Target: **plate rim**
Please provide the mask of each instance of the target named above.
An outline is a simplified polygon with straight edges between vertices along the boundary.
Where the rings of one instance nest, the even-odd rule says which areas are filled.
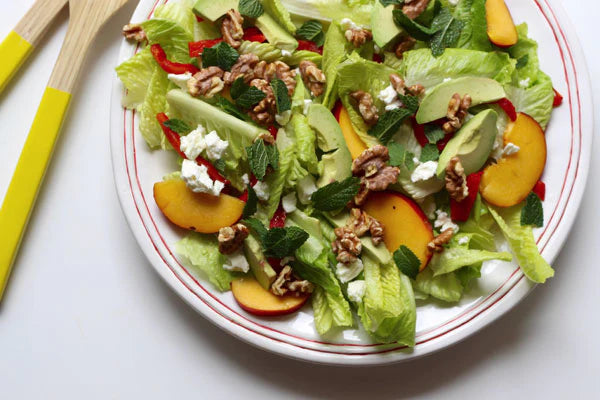
[[[130,177],[126,180],[122,169],[127,163],[127,148],[122,129],[127,122],[127,113],[121,108],[122,86],[115,76],[111,96],[110,137],[113,172],[120,204],[129,226],[140,247],[157,272],[175,292],[209,321],[242,340],[265,350],[296,359],[324,364],[341,365],[383,365],[418,358],[460,342],[505,314],[530,293],[535,286],[528,282],[517,269],[505,283],[511,285],[503,295],[475,315],[448,331],[419,342],[414,350],[393,348],[381,345],[378,352],[361,353],[357,352],[338,354],[328,351],[328,347],[318,350],[279,340],[251,330],[249,335],[246,327],[234,323],[209,304],[198,300],[186,285],[190,283],[164,265],[170,263],[164,259],[170,256],[153,244],[151,233],[139,223],[138,216],[143,219],[138,208]],[[593,109],[587,64],[572,24],[566,16],[562,6],[557,0],[529,0],[536,3],[542,14],[545,7],[551,15],[545,15],[552,30],[559,29],[554,34],[562,54],[561,38],[568,51],[577,91],[580,137],[578,162],[572,188],[562,216],[545,245],[550,247],[544,254],[549,261],[553,262],[566,240],[573,225],[583,197],[588,176],[593,136]],[[139,21],[159,4],[170,0],[141,0],[132,17],[132,21]],[[120,50],[119,61],[131,53],[132,46],[124,42]],[[569,73],[565,64],[567,79]],[[565,181],[569,175],[567,170]],[[557,209],[561,202],[559,198]]]

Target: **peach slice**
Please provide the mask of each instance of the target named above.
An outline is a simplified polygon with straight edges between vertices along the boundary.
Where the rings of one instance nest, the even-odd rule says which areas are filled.
[[[195,193],[188,189],[184,181],[179,179],[175,179],[154,183],[154,196],[156,203],[165,216],[173,223],[180,227],[202,233],[217,233],[220,228],[232,225],[240,219],[242,214],[245,203],[237,198],[223,194],[218,197],[202,193]]]
[[[487,202],[500,207],[509,207],[521,203],[533,189],[540,178],[545,167],[547,150],[544,132],[540,125],[531,117],[522,113],[518,113],[516,121],[509,124],[504,134],[504,144],[511,143],[521,148],[517,153],[501,158],[498,163],[488,166],[484,171],[480,187],[480,193]]]
[[[306,302],[310,295],[298,296],[293,295],[277,296],[266,290],[252,277],[244,277],[231,282],[231,287],[234,297],[242,309],[255,315],[264,316],[275,316],[289,314],[294,312],[301,308]]]
[[[367,147],[357,134],[353,127],[348,113],[345,107],[341,106],[340,108],[338,120],[345,140],[353,159],[357,158]]]
[[[422,271],[428,263],[432,255],[426,246],[434,239],[432,228],[427,217],[416,203],[409,198],[399,193],[392,192],[371,193],[364,207],[365,211],[384,225],[384,241],[389,251],[394,252],[402,245],[407,246],[421,261],[420,271]]]
[[[506,5],[504,0],[487,0],[485,5],[486,9],[487,31],[488,37],[491,42],[496,45],[504,48],[512,46],[518,42],[518,34],[511,15]]]

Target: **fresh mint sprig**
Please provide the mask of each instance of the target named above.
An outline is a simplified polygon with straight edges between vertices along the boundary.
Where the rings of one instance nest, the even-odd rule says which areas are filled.
[[[264,9],[262,5],[259,0],[240,0],[239,2],[238,9],[241,15],[252,18],[258,18],[264,13]],[[217,0],[215,1],[221,1]]]
[[[393,257],[395,262],[397,266],[403,274],[410,278],[414,280],[417,276],[419,272],[421,263],[418,257],[405,245],[402,245],[394,252]]]
[[[521,211],[521,217],[520,221],[522,226],[531,225],[537,227],[542,227],[544,223],[544,219],[543,208],[541,200],[536,194],[531,192],[526,199],[525,204]]]
[[[343,207],[357,195],[360,188],[360,179],[356,177],[350,177],[340,182],[336,181],[321,188],[312,194],[311,199],[314,208],[321,211],[334,211]]]
[[[204,49],[202,56],[202,64],[204,68],[212,66],[217,66],[226,71],[230,71],[231,68],[239,58],[239,54],[235,49],[225,42],[220,42],[212,47]]]

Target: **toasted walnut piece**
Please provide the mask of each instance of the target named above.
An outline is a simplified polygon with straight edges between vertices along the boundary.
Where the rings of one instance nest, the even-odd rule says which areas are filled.
[[[371,223],[369,229],[371,235],[371,239],[374,245],[377,246],[384,241],[384,228],[383,224],[374,218],[371,217]]]
[[[466,180],[464,169],[458,157],[453,157],[449,162],[446,168],[446,177],[445,175],[446,188],[451,198],[452,198],[459,202],[465,199],[469,194],[469,192]]]
[[[193,96],[204,96],[208,98],[212,97],[216,94],[223,90],[224,86],[223,77],[224,72],[218,67],[213,66],[202,69],[187,81],[188,92]]]
[[[318,96],[323,93],[326,80],[324,73],[320,70],[314,62],[306,60],[303,60],[299,66],[300,71],[303,81],[308,88],[314,96]]]
[[[358,104],[358,108],[361,115],[363,119],[367,125],[373,125],[379,120],[378,111],[374,104],[373,99],[370,93],[361,90],[350,93],[351,98],[353,98]]]
[[[383,168],[389,159],[389,151],[387,147],[382,145],[377,145],[363,151],[352,163],[352,174],[359,176],[371,176],[374,174],[367,174],[372,168],[372,166],[376,166],[376,170]]]
[[[276,279],[271,286],[270,291],[277,296],[282,296],[290,292],[298,296],[305,294],[310,294],[314,289],[314,285],[306,280],[302,280],[293,274],[293,270],[290,266],[286,265],[280,272]]]
[[[262,100],[250,110],[249,114],[254,121],[262,125],[269,125],[273,123],[275,119],[274,117],[277,111],[275,99],[273,91],[269,83],[263,79],[253,79],[249,84],[259,89],[265,93],[266,97]]]
[[[397,57],[401,59],[403,58],[404,53],[410,50],[414,47],[416,43],[415,39],[409,36],[407,36],[402,39],[395,45],[394,52]]]
[[[441,253],[444,249],[444,245],[450,242],[454,234],[453,228],[448,228],[442,232],[442,233],[435,237],[432,241],[428,243],[427,247],[431,252]]]
[[[353,161],[352,168],[352,173],[357,176],[361,176],[361,187],[354,201],[356,205],[362,205],[366,200],[370,191],[383,191],[387,189],[389,185],[396,182],[400,173],[400,169],[396,167],[392,167],[387,165],[389,158],[389,152],[386,146],[380,145],[367,149]]]
[[[218,236],[219,250],[222,254],[231,254],[235,252],[240,249],[243,244],[244,240],[248,237],[249,233],[248,228],[244,225],[239,223],[229,227],[220,228]]]
[[[257,137],[255,140],[263,140],[265,143],[270,144],[275,144],[276,138],[268,132],[261,132]]]
[[[352,201],[351,201],[349,206],[353,207],[354,206],[360,206],[364,205],[367,199],[370,192],[367,187],[367,179],[363,177],[362,179],[361,177],[360,187],[359,191]]]
[[[289,283],[288,282],[287,289],[298,296],[305,294],[308,294],[312,293],[314,289],[314,285],[310,282],[306,280],[296,280]]]
[[[221,32],[223,36],[225,42],[229,44],[232,47],[236,49],[240,47],[244,32],[243,29],[243,18],[239,12],[234,9],[230,9],[227,13],[223,20],[221,27]]]
[[[257,67],[259,63],[266,64],[264,61],[260,61],[258,57],[254,54],[250,53],[241,55],[231,68],[230,71],[224,72],[224,80],[227,85],[231,85],[236,79],[240,77],[244,77],[244,81],[248,83],[253,79],[255,79],[255,74],[254,72]]]
[[[392,86],[396,92],[402,95],[411,95],[415,96],[420,97],[425,93],[425,89],[423,85],[417,84],[411,86],[407,88],[405,85],[405,81],[397,74],[390,74],[389,78]]]
[[[292,96],[296,87],[296,78],[295,80],[296,72],[290,69],[290,66],[285,63],[281,61],[276,61],[270,64],[274,70],[276,77],[284,82],[288,90],[288,95]]]
[[[292,268],[289,266],[285,266],[280,272],[276,279],[271,286],[270,290],[274,295],[279,296],[284,296],[287,292],[286,283],[291,279],[292,275]]]
[[[343,264],[348,264],[356,260],[357,256],[362,252],[362,244],[359,238],[355,233],[351,227],[339,227],[334,230],[337,239],[332,244],[333,251],[337,254],[336,259]]]
[[[128,24],[124,26],[122,31],[124,36],[127,40],[130,40],[138,42],[142,42],[147,40],[146,34],[140,24],[135,24],[131,23],[133,24]]]
[[[429,4],[429,0],[405,0],[403,5],[402,10],[409,18],[413,20],[423,13]]]
[[[373,38],[371,31],[363,28],[353,28],[345,31],[345,38],[357,48],[360,47]]]
[[[351,211],[351,218],[347,226],[351,228],[358,237],[362,237],[368,230],[370,232],[373,243],[377,246],[383,241],[383,225],[377,220],[359,208],[353,208]]]
[[[453,133],[459,130],[462,126],[472,102],[470,95],[466,94],[461,98],[459,93],[455,93],[452,97],[449,103],[446,117],[448,120],[443,126],[443,130],[448,134]]]

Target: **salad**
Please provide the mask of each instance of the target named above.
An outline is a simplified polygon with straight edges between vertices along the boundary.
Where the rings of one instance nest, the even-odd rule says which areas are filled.
[[[530,281],[542,283],[555,274],[537,248],[532,229],[544,225],[543,206],[545,186],[541,179],[546,161],[545,131],[553,110],[562,99],[538,64],[537,43],[529,37],[526,23],[516,26],[503,0],[318,0],[282,2],[278,0],[174,0],[157,7],[151,20],[124,26],[124,35],[139,46],[135,55],[116,68],[126,92],[122,103],[139,114],[139,130],[150,148],[174,152],[173,172],[154,185],[154,200],[166,218],[187,232],[175,251],[220,291],[231,291],[242,309],[262,317],[290,314],[310,303],[317,332],[322,335],[361,324],[376,342],[415,345],[416,303],[434,300],[455,304],[481,275],[482,265],[489,260],[516,261]]]

